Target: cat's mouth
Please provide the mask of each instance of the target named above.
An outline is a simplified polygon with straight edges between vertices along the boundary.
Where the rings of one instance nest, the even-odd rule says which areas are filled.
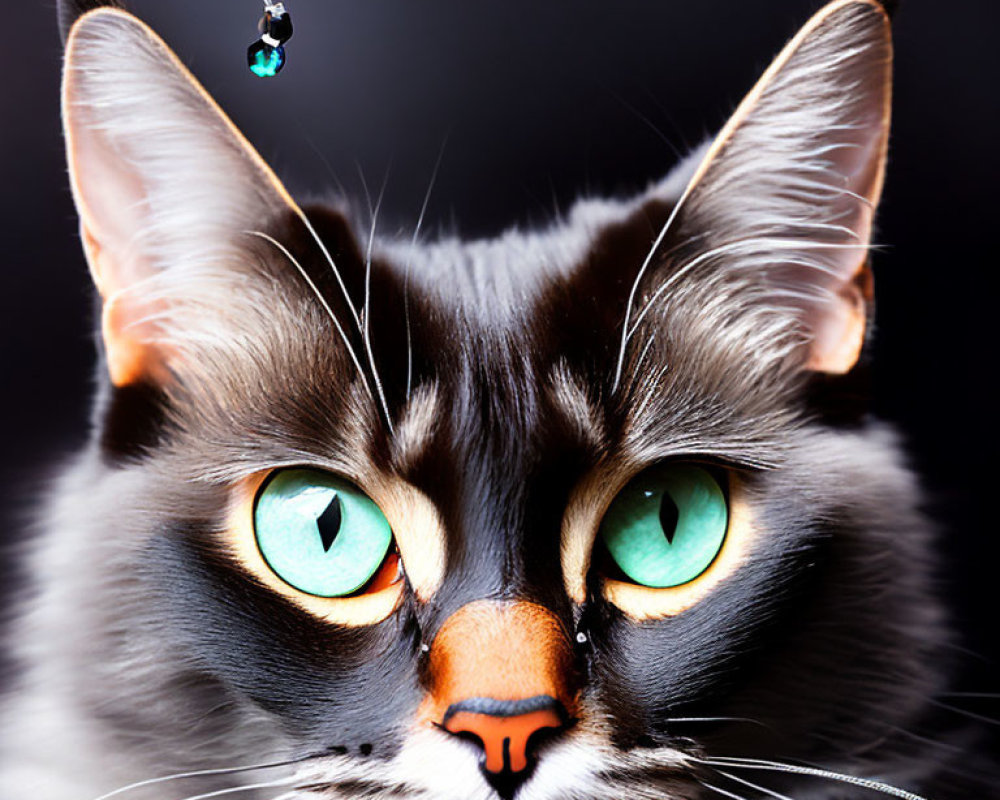
[[[603,800],[608,797],[626,797],[637,800],[687,800],[699,796],[698,784],[685,754],[671,747],[664,747],[621,751],[587,725],[566,735],[538,743],[537,759],[524,779],[504,783],[504,776],[489,776],[484,770],[476,746],[433,729],[422,729],[410,735],[397,755],[386,762],[362,762],[340,757],[312,762],[298,771],[295,800],[332,800],[357,796],[419,800],[554,800],[571,796],[577,800]]]

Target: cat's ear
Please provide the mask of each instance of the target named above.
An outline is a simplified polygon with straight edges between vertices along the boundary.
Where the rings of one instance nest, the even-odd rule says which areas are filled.
[[[240,262],[241,236],[276,214],[298,209],[270,169],[160,38],[139,20],[121,10],[103,9],[84,14],[71,29],[66,48],[63,90],[63,116],[73,194],[80,214],[83,244],[93,279],[103,299],[102,329],[111,379],[117,385],[164,377],[166,355],[148,328],[165,311],[162,281],[170,273],[175,283],[203,278],[224,263]]]
[[[853,368],[863,345],[871,291],[868,255],[874,210],[882,188],[889,128],[892,54],[889,24],[885,11],[876,0],[836,0],[817,13],[779,55],[722,130],[699,165],[683,196],[669,238],[692,272],[709,271],[716,285],[758,314],[777,313],[790,319],[800,341],[794,349],[797,362],[807,369],[838,375]]]

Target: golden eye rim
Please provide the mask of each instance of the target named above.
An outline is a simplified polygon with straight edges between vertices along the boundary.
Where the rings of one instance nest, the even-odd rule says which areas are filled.
[[[593,554],[601,522],[608,509],[618,494],[643,469],[619,462],[610,461],[599,465],[583,478],[572,491],[564,511],[560,534],[560,558],[565,589],[572,602],[582,606],[586,601],[588,592],[587,583],[592,566]]]
[[[720,481],[728,506],[727,527],[719,550],[709,565],[690,581],[673,587],[655,588],[606,576],[599,578],[602,597],[634,621],[656,620],[678,616],[702,602],[724,582],[735,574],[746,561],[755,533],[751,509],[745,483],[734,470],[727,469],[723,471],[716,468],[714,474],[717,480],[724,474],[725,482]]]
[[[257,498],[262,488],[272,476],[281,470],[291,468],[318,469],[310,464],[300,467],[279,467],[255,473],[243,479],[234,487],[224,526],[224,546],[228,553],[244,570],[267,588],[320,621],[335,626],[358,627],[375,625],[385,620],[397,610],[404,596],[405,581],[401,579],[375,592],[363,592],[343,597],[322,597],[301,591],[279,577],[267,563],[259,548],[255,532],[254,511]],[[394,530],[394,547],[389,550],[386,558],[399,549]],[[348,477],[342,479],[358,485]]]
[[[587,602],[589,581],[594,565],[601,523],[614,500],[629,483],[648,470],[670,463],[689,463],[710,469],[719,481],[728,502],[728,525],[720,551],[704,571],[690,582],[675,587],[651,588],[601,575],[598,586],[602,598],[636,622],[669,618],[684,612],[704,600],[724,581],[737,572],[747,559],[757,533],[753,520],[750,488],[740,468],[707,459],[677,457],[643,465],[608,461],[591,471],[573,491],[564,514],[561,533],[561,558],[565,590],[574,603],[581,605]]]

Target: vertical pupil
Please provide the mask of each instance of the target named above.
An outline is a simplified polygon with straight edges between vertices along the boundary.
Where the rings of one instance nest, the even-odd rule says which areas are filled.
[[[324,552],[328,552],[333,544],[340,530],[342,519],[342,511],[339,496],[335,494],[329,504],[316,521],[322,543],[324,548]]]
[[[672,497],[665,491],[661,497],[661,501],[659,513],[659,518],[662,529],[669,544],[673,544],[673,541],[679,514],[678,509]]]

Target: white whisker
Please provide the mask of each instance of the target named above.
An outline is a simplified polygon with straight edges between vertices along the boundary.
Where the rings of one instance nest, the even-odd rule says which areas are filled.
[[[793,765],[764,760],[715,756],[705,759],[688,756],[692,761],[709,766],[769,771],[810,776],[841,782],[876,791],[905,800],[927,800],[921,796],[875,779],[844,774],[818,768]]]
[[[935,700],[928,701],[933,705],[964,717],[988,724],[993,725],[1000,725],[1000,720],[984,715],[969,711]]]
[[[335,263],[328,249],[305,214],[300,211],[298,216],[305,226],[310,235],[317,245],[331,268],[343,295],[346,304],[351,314],[359,333],[361,332],[359,316],[349,294],[345,283],[340,272]]]
[[[626,330],[625,337],[626,341],[630,340],[655,302],[660,297],[683,276],[699,265],[712,258],[730,252],[734,252],[752,245],[763,246],[772,250],[795,249],[833,250],[867,248],[867,244],[841,244],[797,241],[784,239],[779,237],[751,237],[722,245],[699,255],[683,265],[658,287],[637,317],[631,328]],[[784,256],[782,261],[795,263],[831,275],[835,274],[832,270],[816,262]]]
[[[307,132],[301,120],[297,120],[297,126],[300,134],[310,147],[325,169],[327,174],[336,185],[340,197],[347,197],[348,194],[345,187],[329,161]]]
[[[373,213],[373,205],[371,193],[360,162],[358,159],[354,159],[355,167],[365,195],[369,216],[370,218]]]
[[[709,783],[702,781],[698,781],[701,785],[718,794],[731,798],[734,800],[749,800],[745,797],[728,791]]]
[[[182,799],[185,800],[209,800],[212,798],[235,794],[248,791],[254,791],[260,789],[283,787],[287,786],[294,782],[294,779],[289,778],[281,781],[275,781],[228,788],[207,793],[190,796]]]
[[[689,717],[683,718],[673,717],[666,720],[667,724],[674,723],[696,723],[727,722],[743,722],[755,724],[766,728],[768,726],[761,722],[752,718],[740,717]]]
[[[301,763],[311,757],[302,758],[270,763],[244,766],[227,768],[211,769],[183,772],[136,782],[119,788],[109,793],[102,795],[94,800],[108,800],[134,790],[167,782],[204,777],[232,775],[245,772],[281,768]]]
[[[376,204],[372,212],[370,231],[366,254],[366,260],[363,313],[364,317],[362,335],[368,361],[375,384],[379,402],[382,408],[387,426],[391,435],[393,431],[393,425],[385,397],[383,385],[376,366],[370,340],[371,298],[371,276],[372,252],[377,225],[378,216],[384,196],[391,168],[387,168]]]
[[[617,391],[620,381],[628,339],[628,335],[631,312],[639,286],[651,262],[684,203],[694,188],[694,184],[690,182],[672,210],[667,220],[654,240],[650,249],[632,285],[627,301],[618,358],[615,375],[612,387],[612,395]]]
[[[374,398],[365,376],[364,370],[346,334],[337,317],[319,289],[302,266],[286,247],[268,234],[258,231],[245,231],[249,235],[255,236],[268,242],[281,252],[292,264],[298,271],[322,305],[333,322],[369,394]]]
[[[788,796],[759,785],[722,770],[716,769],[717,773],[733,781],[749,787],[778,800],[794,800]]]
[[[446,136],[439,151],[423,201],[411,241],[411,251],[408,255],[404,271],[404,313],[407,344],[407,361],[406,398],[408,402],[411,397],[413,363],[411,323],[410,319],[408,291],[412,266],[412,252],[416,246],[429,202],[440,168],[448,141],[448,136]]]

